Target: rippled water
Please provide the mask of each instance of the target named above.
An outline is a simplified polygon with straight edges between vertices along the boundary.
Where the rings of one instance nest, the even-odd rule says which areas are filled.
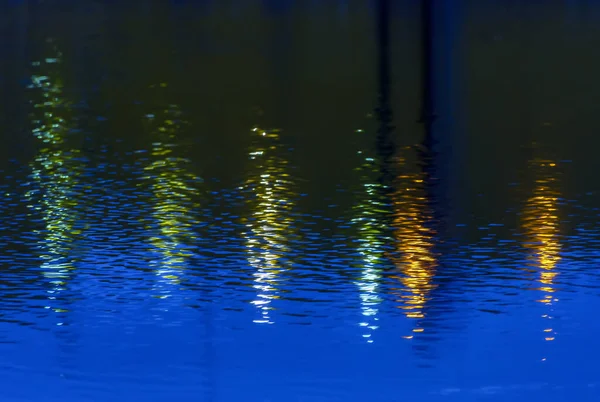
[[[2,401],[376,401],[596,401],[600,396],[596,341],[600,328],[594,312],[600,305],[600,183],[597,178],[599,59],[597,55],[600,7],[591,2],[567,1],[545,5],[522,2],[455,2],[365,1],[148,2],[147,6],[97,2],[0,2],[0,139],[0,195],[0,368]]]

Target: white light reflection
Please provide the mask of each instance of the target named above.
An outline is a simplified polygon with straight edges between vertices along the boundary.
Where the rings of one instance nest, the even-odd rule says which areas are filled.
[[[386,221],[386,202],[384,194],[385,187],[376,180],[381,175],[375,158],[365,157],[362,164],[357,170],[361,176],[362,190],[359,196],[360,202],[354,207],[355,215],[351,222],[359,228],[359,243],[358,251],[361,257],[360,277],[354,282],[359,290],[362,319],[359,325],[365,329],[363,336],[370,343],[374,343],[373,332],[379,328],[378,323],[379,304],[382,302],[379,294],[384,246],[390,239],[386,234],[387,226]],[[359,155],[364,153],[359,151]]]
[[[253,321],[258,324],[274,324],[271,313],[273,309],[272,302],[280,297],[279,283],[281,274],[289,268],[289,262],[284,259],[289,251],[288,243],[292,234],[292,222],[290,214],[292,206],[291,193],[291,181],[288,171],[288,161],[280,155],[279,130],[264,130],[256,127],[252,129],[255,141],[249,152],[249,159],[253,163],[243,189],[248,192],[251,214],[245,223],[247,230],[244,234],[249,265],[255,268],[253,286],[257,293],[255,298],[251,303],[260,311],[260,317]]]

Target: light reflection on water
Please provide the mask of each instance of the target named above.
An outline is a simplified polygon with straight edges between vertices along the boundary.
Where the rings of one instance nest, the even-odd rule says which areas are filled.
[[[267,130],[256,127],[251,130],[253,144],[248,154],[250,165],[248,177],[242,189],[248,196],[250,216],[245,219],[246,230],[243,235],[245,239],[248,264],[254,268],[254,287],[257,293],[252,303],[260,312],[260,318],[254,320],[255,324],[274,324],[271,311],[275,309],[273,302],[280,298],[280,287],[281,275],[290,268],[291,261],[286,258],[289,251],[288,242],[293,235],[293,222],[290,215],[293,205],[291,190],[292,185],[288,167],[288,161],[281,154],[281,146],[279,142],[280,132],[276,129]]]
[[[361,186],[357,203],[353,209],[354,214],[351,222],[358,230],[358,252],[361,257],[360,276],[356,281],[361,301],[362,319],[359,325],[367,330],[363,335],[369,344],[373,342],[372,334],[378,327],[378,306],[382,301],[379,292],[386,243],[390,241],[387,220],[389,206],[386,197],[386,186],[380,180],[380,163],[376,158],[368,156],[366,151],[358,151],[362,163],[356,170],[359,177]]]
[[[53,39],[47,39],[45,45],[50,49],[44,59],[32,62],[32,67],[37,73],[31,76],[32,116],[33,134],[38,141],[39,151],[31,165],[31,188],[25,195],[31,210],[29,216],[34,220],[41,215],[42,228],[35,231],[42,238],[39,242],[42,274],[49,280],[52,286],[47,295],[49,305],[45,307],[59,313],[67,312],[66,306],[60,306],[59,295],[66,288],[75,268],[76,252],[75,238],[81,234],[81,227],[76,224],[82,218],[77,212],[76,208],[81,196],[81,187],[78,182],[83,166],[81,161],[82,156],[79,150],[69,147],[68,137],[76,128],[72,119],[72,104],[64,97],[59,65],[62,63],[62,54]]]
[[[538,277],[536,290],[540,291],[543,297],[537,301],[546,305],[548,310],[542,316],[548,323],[544,329],[544,340],[553,342],[556,338],[556,331],[553,327],[554,311],[554,306],[559,300],[556,294],[556,288],[555,281],[558,275],[557,266],[561,260],[560,225],[560,165],[554,160],[535,156],[530,162],[530,167],[534,180],[534,187],[532,195],[527,199],[523,213],[523,225],[527,238],[525,246],[530,252],[528,265],[534,268],[537,272]]]
[[[425,173],[421,171],[415,172],[406,171],[405,156],[400,158],[398,162],[401,173],[397,179],[396,190],[393,195],[394,232],[395,244],[397,255],[394,259],[395,267],[401,275],[395,277],[404,285],[404,290],[400,298],[400,307],[408,318],[419,319],[425,316],[424,310],[430,293],[435,286],[432,282],[435,274],[436,260],[433,250],[435,232],[431,228],[433,218],[429,209],[430,202],[427,198],[424,186],[427,185]],[[417,327],[416,331],[421,331]]]
[[[152,143],[148,165],[144,167],[145,175],[144,180],[150,182],[152,197],[152,235],[149,241],[158,253],[158,257],[154,259],[151,264],[159,279],[157,298],[168,298],[172,291],[169,285],[178,286],[181,282],[182,271],[187,268],[187,260],[192,257],[197,237],[195,230],[198,224],[196,216],[200,206],[197,202],[198,194],[202,189],[202,180],[189,170],[190,160],[180,156],[181,148],[178,144],[179,131],[187,124],[178,105],[165,103],[163,91],[168,83],[152,84],[151,89],[159,100],[155,110],[145,116],[149,137]]]

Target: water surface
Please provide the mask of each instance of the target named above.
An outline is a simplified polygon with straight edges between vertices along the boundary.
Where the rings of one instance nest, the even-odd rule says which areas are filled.
[[[163,1],[137,5],[111,2],[3,1],[0,17],[0,172],[0,357],[2,401],[299,401],[565,401],[597,401],[600,381],[594,363],[600,356],[595,344],[600,325],[593,314],[600,306],[600,182],[596,179],[600,104],[599,7],[590,1],[566,1],[543,5],[516,1],[305,1]]]

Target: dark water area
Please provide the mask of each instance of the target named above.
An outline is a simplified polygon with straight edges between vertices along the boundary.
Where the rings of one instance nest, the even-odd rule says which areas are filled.
[[[296,1],[0,1],[0,400],[8,402],[43,401],[371,402],[422,401],[599,401],[600,323],[593,312],[600,308],[600,191],[598,149],[600,145],[600,3],[591,1],[370,1],[366,0]]]

